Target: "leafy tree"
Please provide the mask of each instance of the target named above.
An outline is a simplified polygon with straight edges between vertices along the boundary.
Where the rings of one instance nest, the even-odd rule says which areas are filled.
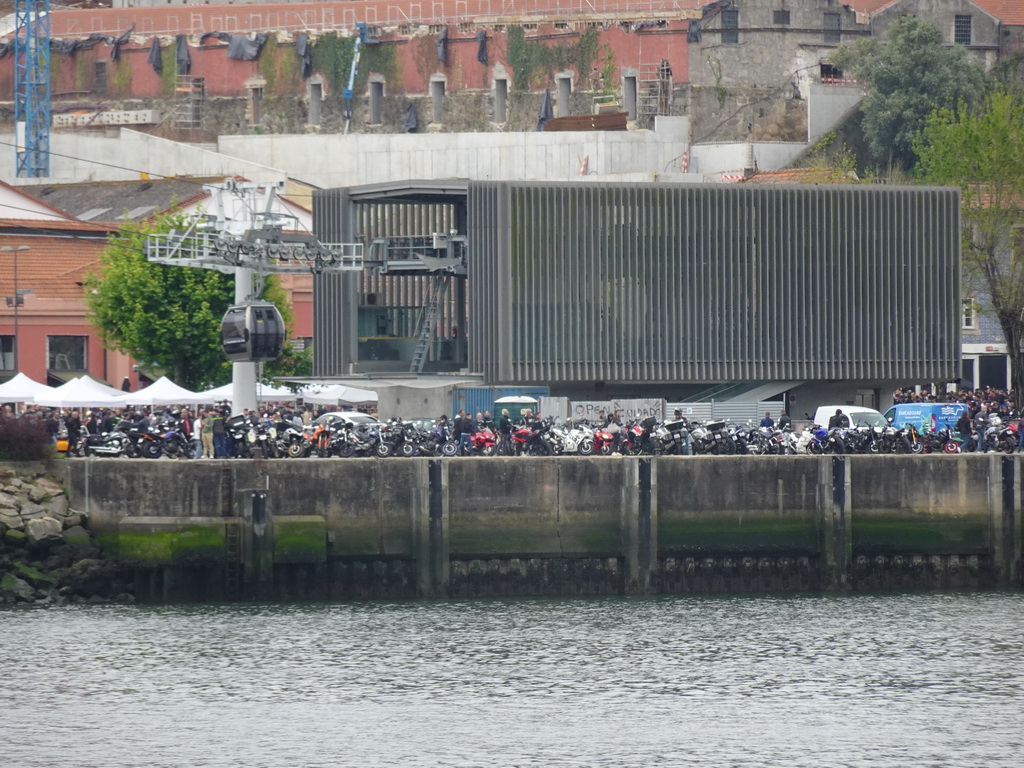
[[[960,187],[962,195],[963,253],[966,290],[970,293],[979,288],[992,304],[981,309],[993,312],[1000,324],[1010,352],[1017,403],[1024,402],[1024,355],[1020,351],[1024,345],[1024,239],[1021,234],[1024,223],[1024,95],[1000,90],[990,94],[976,109],[963,102],[954,109],[940,109],[931,115],[914,147],[920,157],[919,172],[926,182]]]
[[[833,63],[868,83],[869,92],[862,106],[864,132],[872,152],[878,160],[909,168],[914,164],[913,142],[931,112],[938,108],[952,108],[960,101],[982,91],[985,78],[983,65],[962,46],[945,47],[940,30],[931,23],[912,17],[903,17],[889,26],[888,43],[871,37],[858,40],[854,45],[841,47],[833,58]]]
[[[230,379],[231,369],[221,348],[219,330],[221,319],[234,298],[234,276],[207,269],[157,265],[146,260],[143,247],[147,235],[185,228],[182,216],[171,214],[140,224],[127,223],[103,253],[99,270],[88,277],[85,284],[88,312],[105,346],[127,353],[141,362],[164,370],[177,383],[187,388],[198,389],[223,383]],[[291,316],[284,291],[268,291],[287,321]]]

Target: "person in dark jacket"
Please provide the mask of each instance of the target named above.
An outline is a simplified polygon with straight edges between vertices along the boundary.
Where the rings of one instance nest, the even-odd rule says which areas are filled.
[[[969,409],[965,408],[961,413],[959,418],[954,427],[959,434],[961,439],[961,448],[966,447],[970,440],[972,428],[972,421]]]
[[[837,408],[836,412],[829,420],[828,427],[829,429],[836,428],[846,428],[850,426],[849,418],[844,414],[842,410]]]
[[[459,441],[460,443],[460,453],[463,455],[472,455],[472,436],[479,431],[479,426],[477,421],[470,414],[466,414],[463,419],[462,426],[462,430]]]

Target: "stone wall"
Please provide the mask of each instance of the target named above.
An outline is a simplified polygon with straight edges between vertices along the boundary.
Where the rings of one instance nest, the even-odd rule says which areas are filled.
[[[741,590],[995,587],[1019,584],[1021,553],[1021,458],[996,456],[858,457],[705,457],[512,459],[158,462],[92,459],[61,463],[72,505],[86,512],[98,540],[135,567],[140,599],[277,599],[532,594],[676,593]]]

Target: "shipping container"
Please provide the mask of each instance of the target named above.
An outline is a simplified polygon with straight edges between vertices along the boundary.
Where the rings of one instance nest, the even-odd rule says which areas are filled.
[[[489,410],[494,417],[495,413],[494,401],[499,398],[510,396],[529,396],[537,399],[550,394],[550,387],[542,386],[530,386],[526,387],[469,387],[452,389],[452,413],[456,414],[460,409],[472,414],[481,413]]]

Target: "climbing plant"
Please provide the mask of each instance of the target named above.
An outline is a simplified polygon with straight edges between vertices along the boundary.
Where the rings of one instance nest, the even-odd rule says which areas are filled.
[[[354,52],[354,39],[341,37],[334,32],[319,36],[311,47],[313,70],[322,73],[333,90],[339,92],[346,88]]]
[[[369,73],[376,73],[384,77],[391,89],[401,82],[401,72],[398,62],[396,46],[380,44],[374,44],[361,47],[359,71],[355,87],[357,91],[361,92],[365,89]]]
[[[540,87],[550,80],[555,72],[573,67],[578,74],[581,86],[591,84],[591,73],[600,49],[599,34],[596,29],[588,29],[574,42],[563,41],[551,46],[541,41],[528,40],[523,27],[517,26],[509,29],[507,41],[507,62],[513,73],[513,79],[516,90],[530,90]]]

